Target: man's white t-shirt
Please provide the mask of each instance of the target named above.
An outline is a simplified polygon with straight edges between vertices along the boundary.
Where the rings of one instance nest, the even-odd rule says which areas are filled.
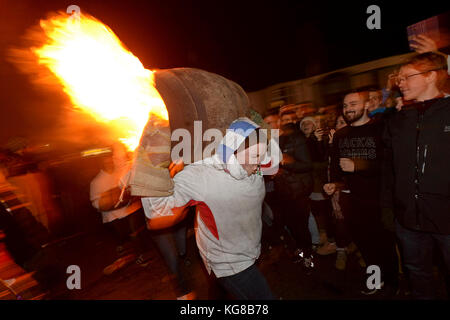
[[[116,170],[112,173],[109,173],[103,170],[100,171],[95,178],[91,181],[90,188],[90,199],[94,207],[99,211],[99,200],[102,193],[121,185],[121,178],[128,172],[129,166],[124,166],[123,168]],[[117,219],[121,219],[138,210],[141,206],[140,201],[138,201],[130,204],[130,205],[114,210],[102,212],[102,217],[103,223],[107,223]]]

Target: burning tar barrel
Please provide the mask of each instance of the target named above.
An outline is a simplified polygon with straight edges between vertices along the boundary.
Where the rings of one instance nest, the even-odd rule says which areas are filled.
[[[159,71],[155,72],[155,86],[163,99],[168,110],[171,129],[184,128],[193,134],[195,120],[201,120],[203,129],[216,128],[224,132],[231,122],[239,117],[248,116],[249,108],[249,103],[247,95],[241,87],[235,83],[221,76],[198,69],[182,68]]]
[[[172,194],[173,184],[167,169],[171,161],[170,151],[174,144],[171,140],[171,133],[177,129],[186,129],[192,138],[200,133],[194,131],[194,121],[201,121],[201,135],[208,129],[214,128],[220,130],[223,135],[231,122],[237,118],[246,116],[261,124],[263,119],[249,107],[249,100],[244,90],[237,84],[219,75],[197,69],[187,68],[177,68],[157,71],[154,76],[155,86],[165,103],[169,116],[169,123],[156,117],[151,116],[142,135],[139,147],[136,151],[135,158],[128,185],[133,196],[166,196]],[[194,148],[199,148],[191,142],[191,155],[190,163],[201,159],[194,159]],[[202,150],[206,143],[200,137]]]

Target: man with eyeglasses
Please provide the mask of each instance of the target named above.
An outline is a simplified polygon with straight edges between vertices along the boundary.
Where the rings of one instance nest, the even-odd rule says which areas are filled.
[[[394,210],[396,219],[396,233],[402,248],[404,264],[409,276],[413,297],[419,299],[434,299],[433,276],[433,249],[435,243],[443,256],[447,274],[450,272],[450,98],[441,91],[448,77],[446,60],[444,56],[429,52],[414,57],[400,68],[396,81],[403,95],[404,101],[413,101],[387,121],[383,137],[386,147],[384,161],[384,201],[391,204]]]

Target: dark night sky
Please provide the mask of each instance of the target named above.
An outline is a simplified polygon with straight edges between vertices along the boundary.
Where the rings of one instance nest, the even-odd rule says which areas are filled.
[[[20,38],[27,28],[34,25],[50,11],[65,10],[69,4],[77,4],[82,11],[91,14],[109,26],[125,44],[142,62],[146,68],[194,67],[217,73],[237,82],[247,91],[259,90],[276,83],[303,78],[360,63],[407,52],[406,26],[448,10],[447,1],[426,1],[419,6],[416,1],[270,1],[173,1],[122,1],[78,0],[64,1],[0,0],[0,73],[1,141],[15,134],[26,134],[43,122],[56,120],[59,111],[45,107],[46,95],[30,85],[26,76],[20,74],[8,63],[4,61],[5,50],[20,43]],[[369,4],[378,4],[381,9],[381,30],[368,30],[366,26],[367,15],[366,10]]]

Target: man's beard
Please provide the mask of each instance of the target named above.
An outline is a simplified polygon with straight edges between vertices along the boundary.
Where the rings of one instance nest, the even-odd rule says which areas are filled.
[[[357,111],[349,117],[346,112],[344,115],[345,119],[349,125],[350,124],[353,123],[357,121],[363,117],[364,115],[365,110],[362,110],[359,114]]]

